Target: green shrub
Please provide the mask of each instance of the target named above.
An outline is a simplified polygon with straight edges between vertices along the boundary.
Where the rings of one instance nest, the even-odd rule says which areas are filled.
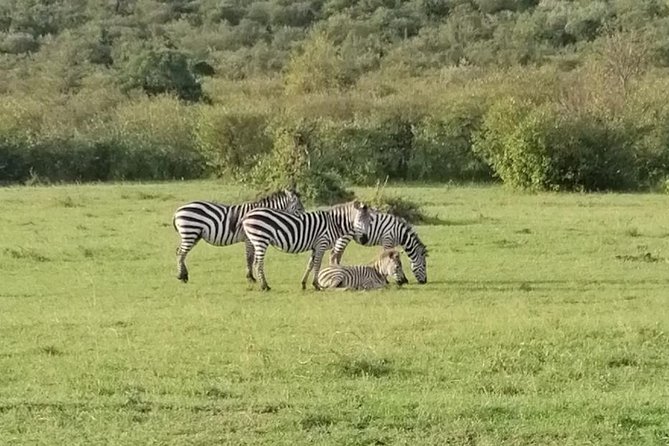
[[[168,49],[160,50],[145,50],[133,56],[123,69],[121,77],[123,87],[127,90],[136,89],[141,89],[150,96],[168,93],[173,94],[183,100],[195,102],[203,100],[203,93],[201,84],[191,67],[191,61],[188,55],[179,51]]]
[[[477,136],[473,149],[487,160],[504,183],[516,188],[539,190],[543,189],[566,190],[614,190],[629,189],[637,186],[637,176],[631,139],[624,126],[603,120],[592,114],[586,113],[561,112],[558,108],[549,104],[541,106],[507,100],[493,105],[486,115],[481,132]]]
[[[0,184],[5,184],[23,182],[28,178],[30,171],[28,152],[29,141],[25,139],[15,137],[7,135],[0,135]]]
[[[409,165],[408,178],[416,180],[451,181],[489,181],[492,174],[488,165],[477,155],[472,151],[473,133],[480,129],[485,109],[483,105],[477,101],[471,101],[453,103],[416,123],[414,149]]]
[[[313,152],[315,144],[317,123],[306,120],[301,120],[295,123],[287,123],[279,120],[273,124],[272,133],[273,146],[271,153],[259,158],[258,162],[248,175],[247,180],[257,186],[269,189],[274,189],[289,186],[295,187],[308,200],[318,204],[332,204],[349,200],[353,197],[352,193],[344,188],[342,179],[333,171],[326,169]]]
[[[36,51],[39,47],[38,41],[30,33],[22,33],[21,32],[7,35],[1,38],[0,43],[0,52],[3,52],[13,54],[22,54]]]
[[[205,162],[193,152],[173,150],[164,146],[140,140],[101,139],[96,141],[58,137],[54,138],[32,139],[26,138],[0,139],[0,183],[14,183],[25,182],[33,176],[47,182],[75,182],[122,180],[159,180],[200,178],[205,172]]]
[[[270,152],[272,148],[272,139],[267,130],[268,120],[267,115],[257,112],[238,112],[219,107],[206,107],[201,110],[196,129],[196,135],[198,150],[203,154],[214,171],[219,177],[228,174],[238,177],[252,168],[260,156]]]
[[[427,222],[428,218],[422,209],[421,205],[409,199],[400,196],[388,195],[385,190],[388,179],[387,177],[382,187],[378,180],[374,196],[369,202],[377,211],[395,215],[404,219],[409,223],[416,224]]]
[[[419,224],[428,221],[428,217],[427,217],[419,204],[408,199],[398,196],[384,196],[386,195],[375,198],[370,204],[378,211],[395,215],[404,219],[408,222],[414,224]]]
[[[408,179],[409,163],[412,155],[414,134],[411,123],[401,118],[365,118],[346,122],[337,121],[321,122],[315,133],[320,162],[328,170],[339,172],[346,180],[359,184],[371,184],[378,178],[388,176],[392,179]]]
[[[316,33],[305,42],[303,51],[292,56],[286,67],[284,76],[286,87],[286,91],[290,94],[317,93],[326,92],[330,90],[337,90],[352,85],[355,80],[353,74],[346,69],[346,63],[339,50],[323,33]]]

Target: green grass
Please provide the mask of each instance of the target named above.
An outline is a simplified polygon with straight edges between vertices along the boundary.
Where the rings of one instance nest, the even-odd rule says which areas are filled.
[[[242,244],[221,249],[201,244],[187,258],[192,280],[185,285],[177,281],[174,253],[177,239],[170,222],[173,209],[190,199],[239,200],[246,197],[244,189],[207,182],[165,184],[0,188],[0,445],[164,444],[168,445],[257,444],[437,445],[560,444],[669,444],[669,264],[669,209],[665,195],[513,194],[497,187],[393,187],[392,193],[421,201],[440,224],[420,226],[418,231],[430,249],[428,284],[366,293],[322,293],[299,289],[308,254],[290,255],[271,250],[267,256],[267,276],[273,291],[265,294],[246,285]],[[351,244],[344,255],[344,262],[369,262],[377,251]],[[374,191],[357,190],[364,197]]]

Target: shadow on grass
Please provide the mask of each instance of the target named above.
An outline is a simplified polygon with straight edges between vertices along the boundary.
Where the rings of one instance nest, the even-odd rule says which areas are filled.
[[[335,361],[334,367],[338,374],[348,377],[380,377],[388,375],[392,372],[392,365],[391,361],[385,358],[372,358],[361,356],[357,357],[341,356],[336,363]]]
[[[445,219],[437,215],[433,216],[427,216],[423,218],[419,225],[424,226],[464,226],[480,224],[498,221],[498,219],[481,215],[477,217],[473,218],[453,219]]]

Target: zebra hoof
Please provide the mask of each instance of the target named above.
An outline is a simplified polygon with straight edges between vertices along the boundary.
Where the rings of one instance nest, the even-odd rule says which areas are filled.
[[[177,278],[184,283],[187,283],[189,279],[189,278],[188,274],[183,274],[177,277]]]
[[[306,282],[302,282],[301,284],[302,290],[306,290]]]
[[[266,285],[261,286],[261,291],[270,291],[271,289],[268,285],[264,284]]]
[[[247,281],[250,283],[255,283],[256,281],[255,277],[251,274],[249,272],[246,276]]]

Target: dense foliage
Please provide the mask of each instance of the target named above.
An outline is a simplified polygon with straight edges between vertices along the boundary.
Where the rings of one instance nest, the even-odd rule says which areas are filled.
[[[212,174],[266,184],[299,178],[315,199],[329,200],[326,189],[341,189],[340,181],[368,185],[387,176],[394,180],[475,181],[497,178],[514,187],[545,189],[626,189],[662,185],[669,176],[669,4],[659,0],[560,1],[554,0],[264,0],[0,0],[0,182],[189,178]],[[284,155],[303,152],[302,172],[288,172]]]

